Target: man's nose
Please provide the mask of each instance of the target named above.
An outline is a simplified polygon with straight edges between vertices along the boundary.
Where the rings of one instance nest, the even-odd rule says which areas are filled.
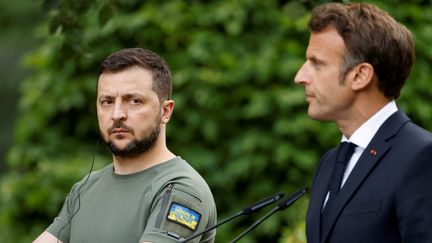
[[[303,85],[307,83],[308,81],[306,70],[305,64],[303,64],[297,72],[295,76],[294,81],[296,84]]]
[[[122,120],[126,120],[127,116],[127,111],[123,104],[120,102],[116,102],[113,109],[112,114],[112,120],[117,121]]]

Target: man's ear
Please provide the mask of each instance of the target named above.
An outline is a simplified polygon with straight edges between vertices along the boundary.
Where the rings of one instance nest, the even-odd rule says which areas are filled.
[[[162,123],[166,124],[169,121],[174,109],[175,103],[173,100],[164,100],[162,104],[162,115],[161,119]]]
[[[372,82],[374,75],[374,69],[372,65],[368,63],[364,62],[355,66],[351,72],[353,72],[353,77],[351,85],[353,90],[356,91],[366,88]]]

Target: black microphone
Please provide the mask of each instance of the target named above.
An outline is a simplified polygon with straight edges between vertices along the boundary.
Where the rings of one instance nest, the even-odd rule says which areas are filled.
[[[241,238],[255,228],[265,220],[277,211],[286,209],[288,207],[296,201],[307,192],[307,187],[304,187],[293,194],[289,197],[285,199],[282,201],[268,213],[257,221],[233,240],[229,243],[234,243],[241,239]]]
[[[238,212],[232,216],[227,218],[216,224],[200,232],[198,232],[181,242],[186,242],[199,236],[233,219],[243,215],[248,215],[261,209],[279,200],[284,197],[284,193],[277,193],[273,195],[263,199],[249,206]]]

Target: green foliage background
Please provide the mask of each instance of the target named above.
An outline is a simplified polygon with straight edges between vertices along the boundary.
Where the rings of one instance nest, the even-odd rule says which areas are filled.
[[[42,6],[49,16],[37,32],[45,41],[25,59],[26,66],[33,70],[33,74],[22,82],[19,109],[19,118],[16,124],[14,144],[7,155],[7,170],[0,176],[0,242],[29,242],[47,227],[58,211],[72,184],[87,174],[95,151],[95,168],[99,169],[111,161],[109,152],[102,146],[93,146],[99,137],[95,109],[95,88],[99,63],[109,54],[122,48],[139,46],[155,51],[167,60],[173,72],[174,99],[176,103],[174,115],[168,126],[168,144],[172,151],[189,161],[206,179],[213,191],[221,219],[233,214],[245,206],[267,195],[281,191],[289,194],[301,187],[310,185],[316,164],[322,154],[339,141],[340,135],[334,124],[317,122],[307,118],[303,88],[293,83],[294,75],[303,62],[309,34],[306,27],[311,7],[324,1],[229,0],[223,1],[174,0],[168,1],[110,0],[43,0]],[[432,39],[432,9],[430,1],[393,1],[369,1],[384,8],[413,31],[417,47],[417,60],[412,74],[398,102],[400,108],[407,112],[413,120],[428,130],[432,130],[431,82],[429,78],[432,52],[428,46]],[[245,238],[242,242],[304,242],[303,227],[307,201],[306,196],[288,210],[274,215]],[[261,212],[251,217],[239,219],[218,229],[217,242],[228,242],[265,213]]]

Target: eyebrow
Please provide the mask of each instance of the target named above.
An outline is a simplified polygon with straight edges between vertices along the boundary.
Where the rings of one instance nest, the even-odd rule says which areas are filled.
[[[308,59],[306,60],[309,60],[315,63],[320,64],[324,63],[324,60],[320,59],[315,55],[313,55],[305,57]]]
[[[144,94],[137,92],[129,92],[131,93],[127,93],[120,95],[123,96],[143,96]],[[117,95],[105,94],[101,94],[100,97],[113,97]]]
[[[121,97],[122,98],[124,99],[125,98],[138,97],[143,98],[147,95],[135,92],[133,92],[131,93],[122,94]],[[98,97],[98,100],[109,98],[111,98],[115,97],[115,95],[105,94],[103,94]]]

